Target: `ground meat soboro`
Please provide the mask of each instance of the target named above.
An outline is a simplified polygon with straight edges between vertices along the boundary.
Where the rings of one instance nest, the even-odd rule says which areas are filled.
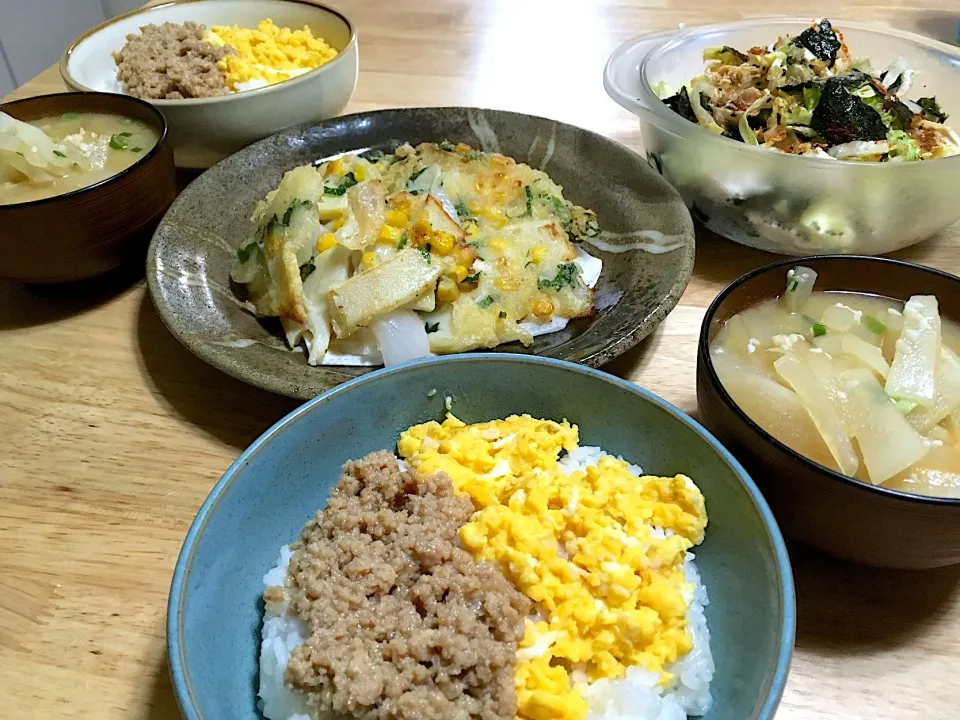
[[[309,626],[310,639],[294,651],[286,670],[286,683],[309,696],[320,718],[332,713],[365,720],[422,720],[513,719],[517,708],[514,681],[517,641],[522,638],[525,619],[532,609],[530,601],[516,590],[493,565],[475,562],[457,543],[457,531],[474,513],[470,499],[455,494],[450,478],[444,474],[415,479],[399,469],[395,456],[379,451],[348,465],[325,510],[306,526],[293,549],[288,581],[292,608]]]
[[[167,99],[200,98],[224,95],[227,91],[225,75],[217,66],[219,60],[236,52],[232,46],[218,46],[203,40],[205,26],[188,21],[182,24],[165,23],[160,26],[151,24],[140,28],[140,34],[131,34],[126,37],[126,43],[120,51],[112,53],[118,68],[117,79],[121,81],[128,94],[145,99]]]

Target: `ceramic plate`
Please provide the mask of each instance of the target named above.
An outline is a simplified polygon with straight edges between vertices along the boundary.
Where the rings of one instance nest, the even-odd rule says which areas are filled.
[[[499,346],[498,351],[529,353],[598,366],[626,351],[649,334],[675,306],[691,275],[694,258],[693,224],[680,196],[638,154],[600,135],[554,121],[510,112],[461,108],[393,109],[349,116],[281,132],[240,151],[204,173],[181,194],[156,231],[148,254],[147,279],[154,302],[168,329],[195,354],[226,373],[264,389],[302,399],[311,398],[333,386],[370,371],[370,367],[308,366],[304,353],[287,348],[276,319],[259,320],[245,309],[229,277],[238,245],[255,231],[249,219],[255,202],[277,186],[286,170],[347,152],[375,149],[390,152],[402,142],[462,142],[489,151],[501,152],[548,173],[563,189],[566,199],[596,211],[603,233],[584,248],[605,264],[595,291],[596,317],[571,322],[564,330],[537,338],[529,348],[515,343]]]

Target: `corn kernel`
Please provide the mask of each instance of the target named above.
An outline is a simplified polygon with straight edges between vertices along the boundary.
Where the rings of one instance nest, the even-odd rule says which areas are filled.
[[[324,233],[319,236],[316,242],[316,251],[321,253],[336,246],[337,244],[336,238],[333,233]]]
[[[428,243],[432,243],[434,234],[432,227],[422,219],[420,219],[414,224],[412,234],[413,244],[419,247],[425,246]]]
[[[442,277],[438,283],[436,295],[438,303],[451,303],[458,299],[460,292],[458,287],[455,281],[448,277]]]
[[[442,231],[438,231],[434,236],[431,242],[432,246],[432,249],[441,255],[447,255],[453,250],[456,242],[454,236],[449,233]]]
[[[409,216],[405,212],[398,210],[389,210],[386,215],[386,221],[387,225],[397,228],[406,228],[409,223]]]
[[[321,222],[325,223],[342,217],[344,213],[343,209],[339,207],[321,207],[318,214],[318,218]]]
[[[478,254],[475,246],[471,245],[466,245],[456,248],[452,255],[456,259],[457,263],[466,267],[469,268],[477,258]]]
[[[479,231],[477,224],[471,222],[466,225],[465,230],[467,236],[472,237],[476,235]]]
[[[554,311],[554,303],[545,297],[541,297],[533,304],[533,313],[537,318],[542,320],[549,319],[552,315]]]
[[[364,252],[361,257],[361,264],[363,267],[368,269],[373,267],[376,262],[376,257],[375,253],[371,252]]]
[[[384,225],[381,229],[378,238],[381,241],[390,244],[396,244],[403,235],[403,230],[390,225]]]
[[[462,282],[468,276],[469,272],[467,268],[463,265],[457,264],[453,269],[451,273],[452,277],[458,282]]]
[[[520,285],[520,281],[512,276],[501,276],[496,279],[495,284],[499,289],[506,291],[512,291],[517,289]]]
[[[346,215],[342,215],[333,222],[332,226],[334,230],[338,230],[343,227],[346,221]]]
[[[353,172],[354,178],[359,182],[363,182],[367,176],[367,172],[365,167],[360,164],[354,165]]]
[[[343,176],[346,172],[346,166],[342,159],[339,158],[330,162],[327,168],[326,174],[327,176],[332,175]]]
[[[505,251],[507,246],[504,239],[499,237],[495,237],[489,241],[488,246],[493,250],[501,253]]]
[[[542,245],[537,245],[532,249],[531,254],[531,260],[535,263],[539,264],[544,258],[547,252],[547,248]]]

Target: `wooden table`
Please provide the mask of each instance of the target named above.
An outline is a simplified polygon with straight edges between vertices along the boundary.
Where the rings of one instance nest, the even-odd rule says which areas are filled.
[[[36,290],[0,282],[0,717],[172,720],[179,717],[166,668],[164,623],[170,578],[184,534],[208,491],[241,450],[297,403],[235,382],[192,356],[165,330],[152,306],[141,275],[70,289]],[[396,106],[462,104],[532,112],[587,127],[639,149],[637,122],[605,96],[599,77],[608,53],[629,37],[656,29],[741,18],[747,8],[730,0],[648,3],[637,0],[446,0],[423,3],[412,0],[338,2],[358,25],[361,41],[361,78],[349,112]],[[877,571],[842,564],[799,549],[793,553],[799,608],[796,654],[778,720],[932,720],[960,715],[960,567],[914,573]],[[653,336],[606,369],[640,383],[687,411],[695,412],[695,340],[705,307],[725,283],[774,257],[701,233],[695,274],[680,304]],[[815,9],[835,17],[873,19],[950,40],[960,7],[935,0],[915,0],[909,10],[895,10],[863,0],[839,0]],[[960,229],[956,228],[897,256],[960,272]],[[65,90],[56,69],[50,69],[15,92],[13,98]]]

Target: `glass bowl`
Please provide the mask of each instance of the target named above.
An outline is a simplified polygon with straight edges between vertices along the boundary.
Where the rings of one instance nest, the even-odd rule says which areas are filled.
[[[630,40],[615,51],[605,67],[604,88],[616,102],[640,118],[642,141],[649,159],[680,192],[695,218],[718,234],[748,246],[786,255],[824,254],[884,254],[922,241],[960,219],[956,190],[960,180],[960,156],[910,163],[863,163],[788,154],[754,147],[711,133],[677,115],[659,100],[652,88],[662,81],[676,89],[703,71],[702,51],[709,46],[727,45],[740,49],[769,45],[782,35],[797,35],[812,24],[810,19],[775,18],[735,22],[650,34]],[[842,34],[853,56],[869,58],[876,72],[902,56],[917,73],[909,98],[934,95],[955,122],[960,122],[960,49],[910,33],[838,21],[833,24]]]

